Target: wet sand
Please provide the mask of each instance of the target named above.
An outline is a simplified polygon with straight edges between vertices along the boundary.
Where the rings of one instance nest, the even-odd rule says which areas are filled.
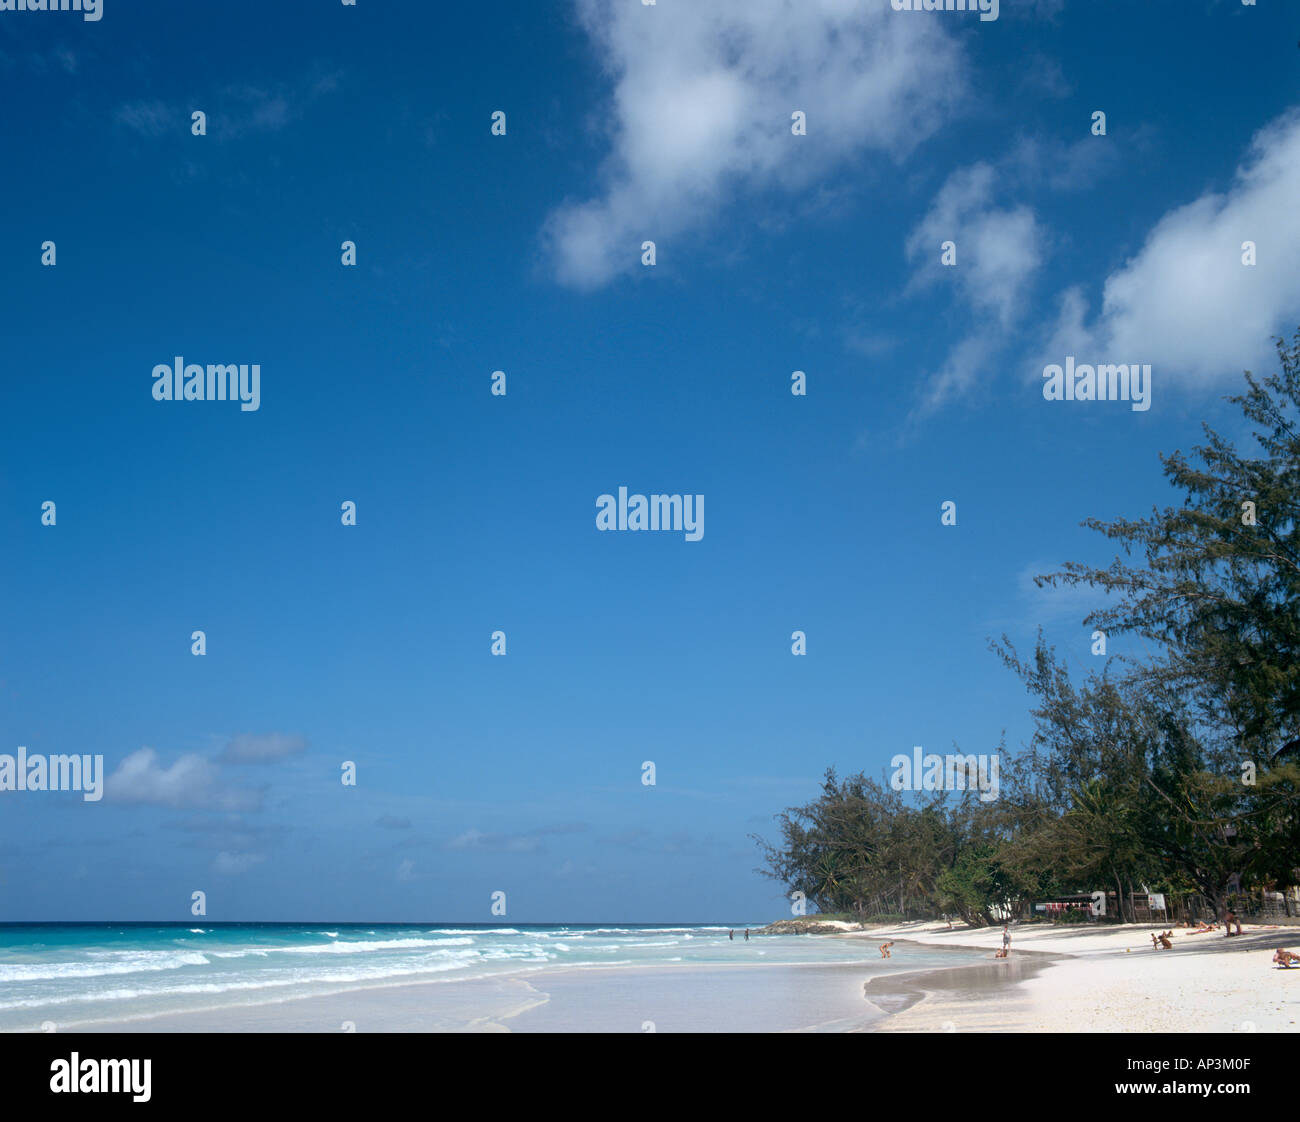
[[[546,998],[529,984],[526,974],[442,982],[408,983],[236,1007],[215,1008],[101,1021],[70,1027],[66,1031],[128,1033],[196,1033],[483,1032],[507,1032],[504,1021]]]
[[[1281,970],[1270,961],[1277,947],[1300,947],[1300,927],[1247,924],[1241,936],[1225,937],[1222,931],[1198,935],[1185,928],[1172,928],[1172,949],[1154,950],[1150,937],[1169,925],[1062,925],[1046,924],[1012,925],[1012,957],[972,968],[950,984],[940,979],[913,979],[905,989],[890,990],[883,979],[868,989],[895,994],[895,1012],[878,1031],[1189,1033],[1297,1032],[1300,1012],[1300,970]],[[855,938],[874,943],[884,938],[907,939],[931,949],[938,946],[980,948],[990,955],[1000,943],[1001,927],[974,929],[929,922],[891,925],[831,938]],[[1020,973],[1005,976],[1013,985],[986,989],[981,981],[1006,965]]]
[[[823,1032],[862,1031],[884,1014],[864,1000],[861,990],[863,967],[851,963],[828,966],[751,966],[618,969],[598,972],[579,970],[549,973],[536,984],[545,989],[547,1000],[508,1020],[511,1032]]]
[[[1047,953],[1023,952],[1010,958],[950,969],[871,979],[863,985],[866,999],[886,1015],[872,1022],[869,1032],[938,1031],[1003,1031],[1029,1015],[1031,1000],[1022,983],[1028,982],[1061,957]]]
[[[895,1009],[910,1005],[910,995],[945,988],[947,976],[965,974],[961,968],[909,971],[905,946],[900,942],[901,958],[884,963],[704,965],[551,969],[501,977],[392,985],[235,1008],[207,1009],[78,1025],[77,1032],[526,1032],[815,1032],[872,1031]],[[864,979],[874,970],[879,989],[864,993]],[[971,985],[984,986],[978,965]],[[968,959],[968,953],[959,950],[952,959]]]
[[[486,978],[396,984],[234,1008],[214,1008],[77,1025],[76,1031],[269,1033],[340,1032],[817,1032],[1004,1031],[1022,1027],[1035,1017],[1030,987],[1043,971],[1069,958],[1060,954],[1020,951],[1003,961],[984,952],[973,962],[971,946],[936,947],[918,940],[897,939],[892,960],[880,963],[866,946],[863,963],[633,966],[550,969]],[[910,967],[920,949],[926,952],[926,966]],[[956,964],[935,966],[935,950]],[[802,938],[864,938],[859,934]]]

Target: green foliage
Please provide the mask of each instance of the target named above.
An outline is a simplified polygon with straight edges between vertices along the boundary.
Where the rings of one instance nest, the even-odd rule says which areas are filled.
[[[1002,796],[996,804],[938,795],[910,799],[861,774],[842,781],[828,771],[818,800],[780,814],[781,843],[760,842],[768,875],[807,895],[821,910],[906,917],[955,913],[976,926],[1019,912],[1035,897],[1101,890],[1114,891],[1124,912],[1136,885],[1202,892],[1221,907],[1236,876],[1246,887],[1280,889],[1300,879],[1300,391],[1300,331],[1290,347],[1278,340],[1281,371],[1260,380],[1246,374],[1247,391],[1231,398],[1252,427],[1255,447],[1243,453],[1207,426],[1207,446],[1162,457],[1165,474],[1186,501],[1142,519],[1083,523],[1121,545],[1124,556],[1103,569],[1072,562],[1039,584],[1088,585],[1112,593],[1113,603],[1083,622],[1111,633],[1134,632],[1157,644],[1147,663],[1115,661],[1077,681],[1040,634],[1033,653],[1023,660],[1005,637],[993,649],[1023,681],[1032,699],[1033,736],[1014,761],[1002,753]],[[1056,922],[1085,922],[1067,911]]]
[[[1281,370],[1262,379],[1246,374],[1247,391],[1227,399],[1238,406],[1254,432],[1253,455],[1241,452],[1207,425],[1204,429],[1208,443],[1189,458],[1178,452],[1161,457],[1166,477],[1186,498],[1183,505],[1155,511],[1147,519],[1084,522],[1119,543],[1124,553],[1105,569],[1069,562],[1061,572],[1038,578],[1039,584],[1089,585],[1116,594],[1118,603],[1090,615],[1085,622],[1115,633],[1131,631],[1157,642],[1165,655],[1152,669],[1167,688],[1188,691],[1209,723],[1229,735],[1239,748],[1270,754],[1300,734],[1300,335],[1298,331],[1291,346],[1276,341]],[[1127,560],[1137,553],[1143,564]]]
[[[1009,846],[984,842],[970,846],[958,854],[954,863],[937,878],[936,886],[939,906],[944,911],[958,914],[969,923],[986,926],[994,921],[990,911],[995,907],[1012,907],[1020,900],[1015,878],[1007,872],[1003,860],[1010,850]]]

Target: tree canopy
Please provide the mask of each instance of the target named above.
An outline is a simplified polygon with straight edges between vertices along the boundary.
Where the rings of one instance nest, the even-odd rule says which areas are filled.
[[[1247,372],[1245,392],[1230,397],[1252,434],[1244,450],[1206,424],[1204,446],[1161,456],[1165,476],[1184,501],[1139,519],[1083,522],[1120,546],[1120,554],[1104,568],[1074,561],[1036,579],[1044,586],[1083,585],[1108,592],[1110,602],[1082,622],[1111,634],[1135,633],[1151,641],[1155,652],[1144,661],[1111,659],[1103,669],[1078,677],[1042,638],[1023,658],[1005,636],[991,647],[1030,693],[1034,734],[1015,756],[1002,754],[1003,788],[995,802],[964,791],[907,795],[862,773],[843,779],[830,769],[817,799],[779,814],[780,841],[758,839],[766,873],[826,912],[909,916],[951,914],[980,925],[1047,895],[1113,890],[1120,901],[1136,887],[1203,894],[1219,909],[1239,888],[1281,889],[1300,880],[1300,401],[1300,330],[1290,345],[1278,339],[1279,370],[1260,379]]]

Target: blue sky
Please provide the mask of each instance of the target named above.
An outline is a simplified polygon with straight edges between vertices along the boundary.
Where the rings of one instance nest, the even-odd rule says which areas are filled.
[[[71,794],[0,792],[0,919],[188,919],[192,891],[207,892],[209,919],[484,920],[499,889],[515,921],[773,919],[786,908],[747,836],[814,792],[823,768],[881,773],[896,751],[991,751],[1028,733],[1024,692],[986,648],[999,633],[1029,644],[1039,624],[1080,669],[1092,668],[1083,595],[1038,592],[1029,578],[1066,560],[1110,557],[1080,519],[1140,514],[1169,500],[1156,453],[1192,446],[1205,419],[1239,433],[1221,400],[1300,320],[1300,23],[1273,0],[1134,4],[1003,0],[998,20],[847,0],[429,5],[107,3],[98,23],[74,13],[0,12],[4,421],[1,454],[0,753],[102,753],[110,780],[98,804]],[[1152,407],[1043,400],[1042,369],[1064,359],[1152,365]],[[705,495],[705,536],[596,531],[596,497],[618,489]],[[153,400],[151,370],[180,354],[189,362],[260,364],[261,406]],[[957,526],[939,525],[944,500],[958,503]],[[791,656],[793,630],[807,632],[808,656]],[[807,396],[790,394],[792,371],[807,372]],[[357,503],[357,526],[340,525],[342,501]]]

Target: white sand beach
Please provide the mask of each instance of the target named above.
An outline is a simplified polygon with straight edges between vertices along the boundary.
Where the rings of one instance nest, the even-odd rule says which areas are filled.
[[[1173,928],[1172,950],[1153,950],[1150,936],[1162,926],[1068,927],[1045,924],[1012,927],[1011,957],[995,959],[1002,928],[973,929],[930,922],[857,929],[823,920],[820,934],[762,935],[751,944],[732,943],[720,932],[693,940],[700,961],[536,969],[504,976],[349,987],[340,992],[205,1009],[201,993],[180,1012],[106,1017],[74,1026],[83,1031],[186,1032],[918,1032],[1203,1033],[1294,1032],[1300,1010],[1300,968],[1281,970],[1270,961],[1277,946],[1300,949],[1300,928],[1248,926],[1240,938]],[[881,960],[878,945],[895,939],[890,960]],[[706,961],[723,948],[732,961]]]
[[[991,958],[1001,943],[1001,927],[974,929],[933,922],[875,927],[846,936],[878,943],[890,938],[928,945],[987,948],[991,959],[988,966],[911,977],[921,999],[878,1024],[875,1031],[1212,1032],[1294,1032],[1300,1017],[1300,968],[1281,970],[1270,961],[1277,946],[1300,951],[1300,927],[1244,926],[1242,935],[1226,939],[1221,931],[1199,935],[1173,927],[1172,950],[1153,950],[1150,935],[1168,929],[1167,925],[1129,925],[1114,927],[1012,926],[1012,953],[1008,961]],[[1013,986],[987,989],[974,974],[1005,969],[1018,972],[1028,960],[1047,956]],[[891,993],[896,979],[882,979],[866,987],[869,1001],[874,987]],[[895,961],[906,960],[907,944],[901,942],[892,949]],[[962,984],[961,975],[971,976],[970,984]]]
[[[885,1013],[864,999],[862,985],[872,968],[844,964],[825,966],[775,964],[739,966],[674,966],[567,969],[495,978],[393,985],[233,1008],[215,1008],[78,1025],[76,1031],[103,1032],[333,1033],[338,1032],[587,1032],[610,1033],[679,1032],[862,1032]]]

